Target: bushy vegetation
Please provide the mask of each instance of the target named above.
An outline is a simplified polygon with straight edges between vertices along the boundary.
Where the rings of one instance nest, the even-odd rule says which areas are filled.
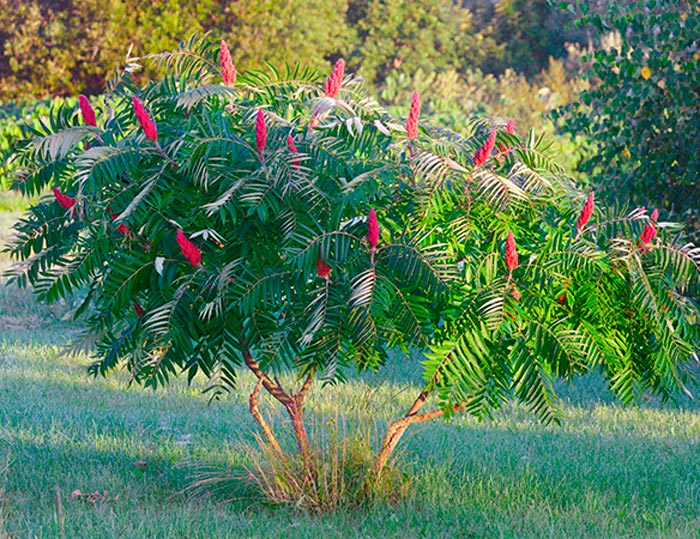
[[[566,119],[566,130],[589,140],[595,150],[579,165],[596,190],[613,202],[660,208],[686,223],[688,232],[696,232],[700,227],[700,129],[697,119],[700,108],[700,47],[700,8],[697,3],[666,0],[648,0],[615,6],[608,11],[589,13],[587,3],[581,3],[582,21],[595,27],[600,34],[610,35],[607,45],[584,58],[590,67],[585,71],[591,86],[580,94],[580,99],[559,113]]]
[[[96,356],[90,371],[97,376],[124,366],[135,382],[158,388],[177,375],[208,377],[211,395],[237,388],[241,367],[253,373],[257,382],[249,397],[250,410],[272,452],[282,460],[290,458],[260,408],[260,392],[267,392],[289,416],[302,466],[300,485],[315,484],[319,471],[304,420],[304,401],[316,380],[336,384],[362,371],[381,369],[390,351],[423,352],[424,383],[405,415],[390,424],[369,474],[381,477],[403,433],[412,424],[465,411],[483,419],[513,398],[546,422],[558,418],[559,402],[555,381],[598,370],[623,403],[649,392],[667,398],[688,389],[700,337],[697,306],[685,295],[697,278],[700,250],[675,241],[674,228],[639,210],[622,216],[596,206],[592,192],[584,202],[549,155],[547,143],[532,132],[519,136],[515,121],[472,120],[465,136],[420,122],[420,97],[414,92],[405,122],[379,107],[339,60],[327,80],[303,70],[237,72],[224,45],[194,38],[175,51],[152,56],[166,71],[166,76],[138,88],[129,65],[109,87],[104,106],[95,111],[83,95],[79,109],[62,103],[20,148],[16,187],[28,195],[51,191],[19,221],[10,253],[21,261],[12,274],[19,284],[31,283],[42,300],[82,297],[74,315],[85,317],[86,331],[76,349],[88,349]]]
[[[51,103],[59,104],[64,102],[74,106],[77,101],[74,97],[65,99],[58,98],[55,100],[33,101],[29,103],[17,104],[9,101],[0,107],[0,190],[9,189],[13,172],[16,168],[11,159],[18,142],[28,136],[29,127],[38,128],[42,120],[48,118]]]
[[[123,63],[125,51],[133,44],[132,56],[139,57],[148,52],[168,49],[193,32],[209,32],[227,39],[236,65],[243,70],[263,67],[268,62],[281,69],[287,61],[324,69],[342,55],[351,67],[372,83],[381,83],[388,77],[421,69],[429,74],[448,69],[457,69],[462,75],[473,69],[498,76],[510,68],[531,77],[548,67],[550,57],[561,58],[566,55],[565,43],[581,43],[582,32],[564,25],[572,16],[543,0],[524,2],[511,0],[460,2],[452,0],[331,0],[297,0],[290,2],[244,0],[233,3],[221,0],[157,0],[146,3],[130,0],[107,3],[96,0],[73,0],[32,1],[0,0],[0,100],[56,95],[99,94],[105,90],[105,82],[114,67]]]

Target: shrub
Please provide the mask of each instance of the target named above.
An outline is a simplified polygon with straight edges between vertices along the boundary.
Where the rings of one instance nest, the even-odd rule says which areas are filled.
[[[77,109],[62,104],[20,149],[16,186],[28,195],[52,189],[18,222],[11,254],[20,260],[12,277],[21,284],[31,283],[42,300],[85,294],[74,315],[85,317],[85,334],[74,348],[90,350],[96,358],[89,372],[103,375],[123,365],[137,382],[156,388],[178,375],[208,377],[211,394],[234,389],[243,368],[254,375],[257,383],[249,399],[250,410],[274,455],[288,459],[258,404],[264,389],[289,416],[305,476],[312,482],[318,469],[304,420],[304,400],[316,380],[337,383],[361,370],[380,369],[389,351],[416,349],[425,353],[423,384],[407,414],[390,425],[374,462],[374,475],[381,475],[403,433],[411,424],[464,411],[483,418],[511,397],[523,402],[545,422],[559,417],[555,380],[599,369],[623,403],[648,390],[666,397],[687,389],[689,360],[695,356],[699,342],[698,309],[684,294],[697,279],[700,250],[674,242],[674,228],[639,210],[623,216],[595,207],[592,194],[584,204],[549,156],[546,143],[531,132],[521,139],[513,122],[472,121],[466,137],[421,123],[419,95],[414,94],[406,125],[374,104],[356,78],[344,75],[341,61],[326,82],[307,70],[239,73],[235,85],[220,84],[219,45],[194,39],[178,50],[153,57],[167,67],[167,76],[137,89],[126,69],[97,113],[97,126],[85,126]],[[292,372],[297,384],[281,383],[280,372]],[[438,409],[422,411],[430,396],[437,397]]]
[[[606,47],[595,51],[587,59],[591,66],[587,72],[592,86],[580,94],[580,100],[558,113],[566,119],[566,129],[571,133],[588,137],[595,151],[581,163],[581,169],[590,176],[596,189],[611,201],[662,208],[677,219],[686,221],[689,232],[700,228],[700,186],[700,128],[697,121],[697,112],[700,105],[700,51],[697,38],[700,25],[700,9],[696,4],[666,0],[647,0],[616,6],[606,12],[588,14],[588,3],[580,3],[582,21],[593,24],[599,32],[612,34],[616,38]]]

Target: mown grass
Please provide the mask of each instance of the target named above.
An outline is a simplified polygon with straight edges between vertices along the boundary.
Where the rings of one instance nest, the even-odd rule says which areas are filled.
[[[700,406],[687,400],[670,407],[651,401],[624,410],[613,403],[599,379],[591,375],[565,390],[565,418],[561,426],[537,424],[520,406],[510,406],[491,421],[480,423],[468,417],[425,424],[409,432],[400,461],[411,478],[410,494],[396,504],[380,503],[317,516],[261,505],[244,480],[254,443],[255,426],[247,412],[247,395],[252,386],[249,377],[241,375],[241,392],[209,405],[196,383],[193,388],[179,382],[156,392],[128,386],[123,372],[108,379],[88,379],[84,373],[88,358],[60,355],[75,328],[61,319],[70,306],[38,307],[25,292],[5,287],[0,289],[0,537],[75,538],[348,537],[377,538],[700,538]],[[410,381],[419,379],[419,367],[397,357],[382,374],[323,391],[316,386],[307,411],[316,431],[327,431],[331,422],[338,433],[353,436],[364,429],[380,433],[386,422],[404,412],[416,390]],[[206,469],[229,479],[225,493],[190,492],[187,488]],[[93,504],[81,496],[69,499],[74,490],[103,496]],[[278,430],[285,423],[281,415],[273,414]]]

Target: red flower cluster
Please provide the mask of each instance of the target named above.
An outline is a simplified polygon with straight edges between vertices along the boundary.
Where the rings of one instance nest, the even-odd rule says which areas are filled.
[[[518,287],[514,287],[511,293],[512,297],[517,300],[520,300],[521,298],[521,294],[517,288]]]
[[[658,210],[655,209],[651,215],[651,222],[645,225],[643,231],[637,244],[640,249],[644,252],[650,251],[648,245],[656,238],[657,234],[656,222],[658,217]]]
[[[506,243],[505,254],[506,266],[510,274],[518,267],[518,255],[515,241],[513,232],[510,230],[507,237]]]
[[[117,227],[117,231],[123,235],[128,235],[129,231],[128,227],[124,224],[122,223]],[[116,220],[119,216],[121,214],[118,214],[114,213],[110,208],[109,210],[112,217],[112,221]]]
[[[324,88],[326,97],[336,98],[339,91],[344,74],[345,67],[345,63],[343,59],[339,59],[336,63],[332,72],[325,84],[325,88]]]
[[[328,279],[332,268],[324,261],[320,254],[319,255],[317,261],[317,272],[318,276],[324,279]]]
[[[294,154],[298,154],[298,150],[295,145],[294,140],[291,134],[288,134],[287,140],[287,144],[288,150]],[[299,161],[298,157],[293,157],[291,161],[292,166],[296,169],[299,169],[300,165],[300,161]]]
[[[267,137],[266,127],[265,120],[262,110],[258,109],[256,120],[255,130],[256,134],[256,147],[258,152],[262,153],[266,147]]]
[[[81,94],[79,96],[79,104],[81,112],[85,125],[90,126],[96,126],[96,117],[95,113],[90,104],[88,99],[85,95]]]
[[[73,207],[76,203],[76,199],[71,197],[64,194],[57,188],[53,188],[52,191],[57,201],[61,207],[65,209],[69,209]]]
[[[409,113],[406,123],[406,131],[408,139],[416,139],[418,132],[418,121],[420,114],[421,105],[419,95],[417,91],[413,91],[413,95]]]
[[[190,263],[194,267],[198,267],[201,262],[201,253],[198,247],[189,240],[182,231],[178,229],[176,236],[176,239],[182,254]]]
[[[578,236],[583,228],[584,228],[590,219],[593,213],[594,207],[594,192],[591,192],[588,197],[580,213],[580,215],[576,225],[576,236]]]
[[[376,214],[374,209],[370,209],[368,220],[368,231],[367,236],[369,245],[371,249],[375,249],[378,244],[379,234],[379,228],[377,219]]]
[[[658,213],[659,215],[658,209],[654,209],[650,217],[650,218],[655,224],[658,220]]]
[[[230,52],[224,40],[222,40],[220,47],[220,62],[222,74],[223,83],[231,86],[235,85],[237,75]]]
[[[157,142],[157,130],[155,125],[139,99],[135,95],[132,99],[135,114],[145,134],[146,138],[154,142]]]
[[[507,134],[514,134],[515,125],[515,121],[511,118],[507,123],[505,129]]]
[[[473,160],[475,166],[481,166],[486,163],[492,152],[495,145],[496,137],[496,130],[492,130],[492,131],[488,138],[482,147],[478,149],[475,153]]]

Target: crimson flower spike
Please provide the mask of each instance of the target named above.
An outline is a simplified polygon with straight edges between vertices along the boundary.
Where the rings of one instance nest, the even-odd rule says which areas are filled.
[[[591,192],[588,197],[580,213],[580,215],[576,225],[576,237],[578,237],[581,231],[586,225],[590,219],[593,213],[594,207],[594,192]]]
[[[511,118],[507,123],[505,129],[507,134],[514,134],[515,125],[515,121]]]
[[[483,146],[476,151],[473,160],[475,166],[481,166],[486,163],[492,152],[495,145],[496,137],[496,130],[492,130],[492,131]]]
[[[90,126],[96,126],[96,116],[94,111],[89,102],[88,98],[85,95],[81,94],[79,96],[79,104],[81,112],[85,125]]]
[[[345,63],[343,59],[339,59],[336,63],[330,75],[325,84],[325,88],[324,88],[326,97],[336,98],[339,91],[344,74],[345,67]]]
[[[182,254],[190,263],[194,267],[198,267],[201,262],[201,253],[198,247],[192,243],[179,228],[176,235],[176,239]]]
[[[139,99],[135,95],[132,99],[135,114],[145,134],[146,138],[154,142],[157,142],[157,130],[155,125]]]
[[[421,105],[419,95],[417,91],[414,91],[413,94],[409,114],[406,123],[406,131],[408,139],[416,139],[418,132],[418,121],[420,114]]]
[[[298,150],[295,145],[294,140],[291,134],[288,134],[287,141],[287,146],[289,151],[295,154],[291,161],[292,166],[297,169],[300,167],[300,160],[295,156],[298,154]]]
[[[220,50],[220,62],[222,74],[222,77],[224,84],[231,86],[235,85],[237,73],[229,50],[225,41],[221,39]]]
[[[266,146],[267,138],[267,134],[265,120],[262,110],[258,109],[256,120],[255,128],[256,136],[256,147],[258,152],[262,153]]]
[[[657,234],[657,227],[656,225],[658,221],[658,209],[654,209],[650,217],[652,221],[653,227],[653,231],[652,240],[656,238]]]
[[[53,188],[52,191],[58,203],[61,207],[65,209],[69,209],[73,207],[76,203],[76,199],[66,195],[61,192],[59,188]]]
[[[123,223],[119,225],[118,224],[117,231],[123,235],[128,235],[129,231],[128,227]],[[117,214],[110,209],[109,210],[113,221],[119,218],[120,214]]]
[[[379,228],[377,219],[376,214],[374,209],[370,209],[368,220],[368,229],[367,236],[370,249],[374,250],[378,246],[379,232]]]
[[[505,254],[506,266],[509,272],[509,279],[512,275],[512,272],[517,268],[518,264],[518,255],[515,241],[513,232],[510,230],[507,237],[506,243]]]
[[[318,276],[324,279],[329,279],[329,275],[332,269],[323,259],[319,253],[317,260],[317,272]]]

